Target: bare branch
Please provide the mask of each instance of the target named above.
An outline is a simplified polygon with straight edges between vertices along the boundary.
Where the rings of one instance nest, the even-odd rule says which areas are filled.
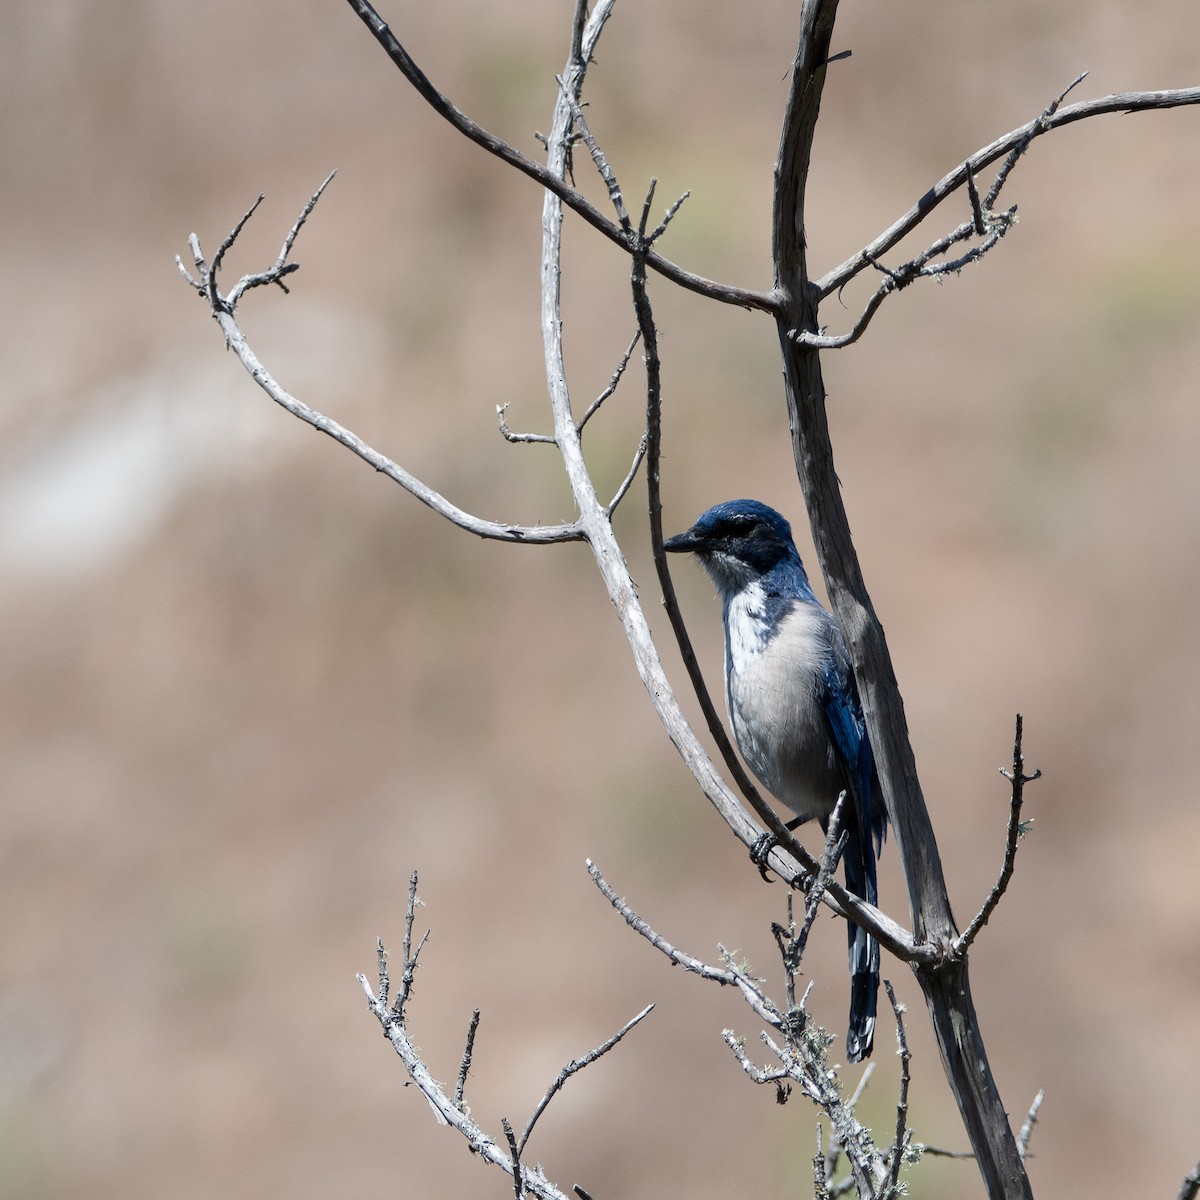
[[[927,218],[934,209],[967,182],[968,173],[977,173],[1020,147],[1025,148],[1037,137],[1080,120],[1111,113],[1133,113],[1200,104],[1200,87],[1190,88],[1113,94],[1061,108],[1057,103],[1037,117],[982,148],[941,179],[907,212],[864,248],[814,282],[819,297],[823,298],[840,288],[876,258],[886,253]]]
[[[655,1004],[649,1004],[601,1045],[589,1051],[581,1059],[573,1059],[564,1066],[531,1115],[517,1144],[522,1153],[538,1120],[556,1094],[560,1091],[570,1077],[590,1065],[617,1045],[630,1031],[653,1011]]]
[[[709,730],[737,787],[769,831],[773,843],[779,845],[806,869],[810,877],[816,874],[817,864],[792,836],[788,828],[762,796],[742,764],[718,714],[692,646],[671,577],[663,545],[661,487],[661,365],[657,345],[657,332],[647,287],[646,268],[648,249],[645,232],[655,184],[651,179],[634,243],[631,283],[635,313],[644,350],[646,378],[647,501],[652,553],[663,597],[663,603],[693,689]],[[612,174],[603,156],[596,147],[593,158]],[[620,190],[613,178],[609,192],[620,196]],[[762,871],[765,854],[755,857]],[[763,843],[757,836],[753,844],[756,850]]]
[[[1021,822],[1024,785],[1041,778],[1040,769],[1028,776],[1023,773],[1024,760],[1022,751],[1023,721],[1021,714],[1016,714],[1012,770],[999,772],[1011,782],[1011,798],[1004,859],[999,877],[978,913],[955,943],[954,954],[964,955],[994,911],[1008,886],[1013,874],[1019,839],[1028,831],[1028,825]]]
[[[226,298],[220,293],[216,280],[216,265],[208,267],[195,234],[189,238],[199,277],[193,278],[177,255],[176,261],[186,280],[208,299],[213,316],[224,333],[227,347],[232,349],[256,383],[281,407],[350,450],[380,473],[393,480],[421,502],[457,526],[482,538],[522,544],[546,544],[585,539],[579,521],[550,525],[524,526],[487,520],[466,512],[331,418],[301,402],[278,383],[254,353],[235,318],[235,303],[247,288],[258,283],[277,282],[282,275],[297,268],[298,264],[282,262],[282,256],[268,271],[242,278]],[[291,250],[295,237],[329,180],[310,199],[284,242],[285,254]],[[259,206],[256,201],[224,240],[219,254],[228,251],[248,219]]]
[[[285,293],[289,290],[282,282],[282,277],[298,269],[300,264],[288,262],[294,244],[302,228],[326,189],[337,173],[331,172],[308,200],[286,236],[280,253],[275,263],[265,271],[257,274],[244,276],[231,290],[226,299],[231,310],[235,309],[243,293],[253,287],[276,283]],[[245,222],[253,214],[256,204],[231,234],[214,259],[213,268],[214,279],[219,267],[219,261],[223,254],[233,243]],[[258,203],[264,198],[260,195]]]
[[[510,145],[481,127],[457,108],[430,82],[368,0],[348,0],[351,7],[367,26],[394,64],[423,99],[458,131],[473,142],[546,188],[607,238],[630,250],[626,231],[608,219],[580,193],[566,184],[562,176],[530,159]],[[656,253],[649,253],[645,259],[649,267],[683,287],[720,302],[770,312],[777,310],[778,300],[773,292],[762,292],[724,285],[687,271]]]
[[[452,1126],[466,1139],[471,1150],[484,1161],[498,1167],[519,1181],[523,1188],[542,1200],[566,1200],[565,1195],[548,1180],[540,1168],[530,1168],[520,1163],[519,1158],[507,1155],[469,1117],[456,1088],[456,1097],[449,1096],[434,1078],[409,1037],[405,1018],[387,1005],[382,984],[379,996],[375,995],[367,978],[360,973],[357,978],[372,1013],[380,1023],[384,1033],[403,1062],[408,1075],[429,1104],[439,1124]]]
[[[592,860],[588,859],[585,864],[589,874],[602,894],[633,929],[670,960],[674,964],[724,986],[737,986],[739,981],[734,972],[709,966],[677,949],[654,931],[624,900],[619,897]]]
[[[387,953],[381,938],[377,938],[377,967],[380,1003],[384,1006],[388,1006],[390,987],[390,980],[387,963]]]

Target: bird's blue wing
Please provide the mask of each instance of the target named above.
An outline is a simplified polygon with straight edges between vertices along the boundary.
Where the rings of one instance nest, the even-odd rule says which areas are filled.
[[[852,675],[840,670],[835,656],[827,665],[822,683],[820,702],[836,753],[840,758],[848,784],[848,802],[854,806],[843,821],[847,839],[842,858],[848,891],[875,906],[878,902],[876,862],[886,828],[886,815],[878,793],[878,782],[873,756]],[[879,947],[875,940],[853,922],[847,923],[851,985],[850,1019],[846,1046],[851,1063],[870,1055],[876,1016],[879,981]]]
[[[869,830],[875,858],[879,855],[886,832],[887,817],[880,795],[875,762],[853,676],[840,669],[836,660],[826,664],[820,701],[834,746],[849,783],[848,801],[853,804],[860,829]]]

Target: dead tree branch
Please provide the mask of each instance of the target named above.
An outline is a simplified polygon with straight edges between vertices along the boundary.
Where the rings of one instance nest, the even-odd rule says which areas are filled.
[[[837,617],[850,645],[857,681],[884,796],[908,884],[915,942],[947,950],[957,937],[935,837],[922,794],[900,694],[882,626],[874,610],[853,541],[834,462],[819,351],[796,337],[797,331],[818,335],[817,307],[826,281],[812,282],[807,270],[805,200],[813,136],[819,112],[837,6],[836,0],[805,0],[776,168],[773,237],[776,286],[785,299],[784,312],[777,318],[795,463],[805,499],[818,558]],[[993,1200],[1032,1200],[1032,1193],[988,1061],[970,991],[966,961],[947,962],[943,953],[937,965],[915,970],[925,997],[943,1061],[987,1189]],[[887,248],[871,246],[870,257],[878,257]]]
[[[507,1154],[470,1118],[463,1098],[480,1017],[478,1009],[473,1013],[453,1095],[448,1095],[432,1074],[410,1038],[406,1005],[411,996],[413,979],[421,950],[430,936],[427,930],[414,951],[412,944],[414,916],[417,905],[417,872],[410,877],[403,943],[402,981],[394,1001],[389,1005],[390,982],[386,949],[379,939],[377,992],[363,974],[356,976],[373,1014],[404,1065],[410,1078],[428,1102],[439,1124],[452,1126],[466,1139],[473,1153],[512,1176],[517,1200],[528,1192],[542,1200],[566,1200],[565,1193],[553,1185],[539,1166],[530,1167],[522,1159],[535,1125],[568,1080],[606,1054],[652,1011],[650,1004],[603,1043],[565,1065],[532,1112],[519,1139],[508,1119],[500,1118],[509,1150]]]
[[[578,522],[528,526],[492,521],[468,513],[331,418],[306,405],[283,388],[260,361],[240,328],[236,314],[238,302],[251,287],[280,282],[300,265],[287,261],[299,232],[333,175],[329,176],[308,201],[287,235],[280,258],[266,271],[241,277],[227,293],[222,293],[217,280],[223,258],[261,202],[261,196],[223,240],[211,265],[206,261],[195,232],[188,239],[197,274],[193,276],[177,255],[176,263],[185,280],[207,301],[213,318],[221,328],[228,348],[234,352],[257,384],[281,407],[350,450],[380,473],[393,480],[422,503],[457,526],[480,537],[520,544],[544,544],[582,540],[584,534]]]
[[[795,1087],[828,1116],[832,1131],[829,1151],[814,1168],[819,1180],[830,1180],[844,1151],[850,1167],[847,1179],[828,1188],[829,1197],[854,1189],[862,1200],[893,1200],[901,1194],[900,1166],[916,1159],[907,1125],[910,1057],[903,1022],[903,1010],[890,983],[885,984],[895,1017],[902,1065],[896,1127],[892,1145],[884,1150],[876,1146],[869,1132],[853,1114],[871,1071],[869,1066],[850,1101],[843,1096],[836,1068],[828,1057],[835,1038],[814,1022],[807,1010],[807,994],[797,1000],[794,985],[804,947],[791,919],[790,896],[788,927],[773,926],[784,975],[785,1001],[782,1005],[771,998],[762,981],[720,947],[724,967],[711,966],[671,945],[619,897],[590,860],[587,868],[597,887],[629,925],[672,963],[706,980],[726,986],[736,986],[753,1013],[769,1027],[759,1036],[775,1061],[761,1067],[748,1056],[744,1039],[727,1028],[722,1035],[743,1072],[756,1083],[773,1086],[781,1104]],[[826,843],[813,893],[832,875],[840,850],[840,836],[835,828]],[[809,893],[810,912],[815,913],[818,899]]]
[[[1078,121],[1105,114],[1144,112],[1200,104],[1200,88],[1115,93],[1061,108],[1061,101],[1085,76],[1081,74],[1048,110],[977,151],[930,188],[916,204],[862,249],[812,283],[820,299],[844,287],[847,282],[888,251],[926,220],[942,202],[966,184],[971,175],[977,175],[993,163],[1018,150],[1022,153],[1038,137]]]

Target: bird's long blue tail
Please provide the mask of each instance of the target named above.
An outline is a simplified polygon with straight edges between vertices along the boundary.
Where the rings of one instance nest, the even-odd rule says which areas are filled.
[[[878,942],[857,924],[847,921],[851,991],[847,1050],[850,1063],[857,1063],[871,1055],[877,1011],[877,998],[880,982],[880,954]],[[856,821],[850,826],[843,856],[843,862],[847,891],[875,906],[878,899],[875,855],[871,834],[863,829],[863,821]]]

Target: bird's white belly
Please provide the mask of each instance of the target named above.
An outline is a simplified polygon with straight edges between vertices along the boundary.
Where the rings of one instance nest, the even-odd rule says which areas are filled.
[[[727,616],[726,675],[726,701],[735,740],[752,771],[767,788],[803,820],[828,817],[845,782],[834,752],[827,723],[819,702],[829,650],[826,615],[811,605],[796,603],[770,639],[765,636],[762,595],[753,586],[731,602]]]

